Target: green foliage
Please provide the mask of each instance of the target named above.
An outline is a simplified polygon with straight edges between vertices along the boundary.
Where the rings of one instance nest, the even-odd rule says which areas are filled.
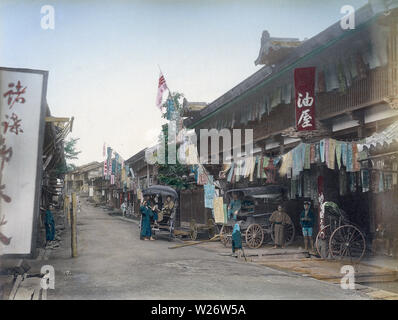
[[[172,94],[171,92],[171,97],[174,103],[175,110],[180,112],[179,113],[181,114],[183,105],[182,102],[184,98],[184,95],[181,93],[177,92],[173,92]],[[162,118],[167,118],[167,101],[168,100],[170,96],[166,99],[166,101],[162,104],[162,108],[166,111],[162,114]]]
[[[65,141],[64,148],[65,159],[71,160],[76,159],[78,159],[78,155],[82,152],[76,150],[76,144],[79,139],[80,138],[70,138],[69,140]]]
[[[64,144],[64,154],[65,158],[63,161],[59,162],[55,169],[57,175],[62,175],[67,173],[76,169],[76,165],[67,162],[66,160],[74,160],[78,159],[78,155],[82,152],[76,150],[76,144],[79,139],[80,138],[69,138],[71,139],[65,141]]]
[[[187,189],[188,185],[182,177],[189,175],[189,171],[187,166],[179,163],[177,158],[176,164],[168,164],[168,124],[162,125],[162,131],[159,137],[159,142],[162,145],[163,138],[165,142],[165,148],[160,148],[160,154],[164,154],[164,159],[166,159],[166,164],[157,164],[158,168],[158,179],[160,183],[172,186],[178,189]],[[175,109],[181,113],[182,108],[182,104],[183,94],[177,92],[171,95],[174,102]],[[167,111],[162,115],[163,119],[167,117]],[[162,105],[167,109],[167,101]]]

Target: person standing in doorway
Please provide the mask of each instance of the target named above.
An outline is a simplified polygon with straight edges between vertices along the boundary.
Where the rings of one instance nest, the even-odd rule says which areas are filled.
[[[314,251],[312,237],[314,221],[314,215],[311,209],[310,208],[311,203],[309,201],[305,201],[304,204],[304,209],[301,213],[300,218],[300,223],[302,228],[302,232],[304,237],[304,246],[306,251],[308,251],[309,246],[310,247],[312,252]]]
[[[277,210],[273,212],[269,220],[269,222],[273,223],[274,225],[274,248],[277,248],[279,246],[284,249],[285,243],[285,238],[284,233],[285,225],[290,223],[290,218],[287,214],[283,209],[282,205],[278,205]]]

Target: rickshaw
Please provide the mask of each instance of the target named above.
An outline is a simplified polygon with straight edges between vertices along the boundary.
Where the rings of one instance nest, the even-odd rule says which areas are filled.
[[[338,260],[348,259],[353,262],[359,262],[365,254],[366,248],[366,242],[364,234],[359,227],[351,222],[344,211],[335,202],[323,202],[323,211],[325,223],[325,226],[318,232],[315,243],[319,255],[323,258],[330,258]]]
[[[155,221],[151,220],[152,235],[156,237],[160,234],[166,235],[170,242],[174,237],[175,218],[177,210],[178,202],[178,194],[175,189],[168,186],[160,185],[153,185],[142,191],[143,196],[148,195],[152,197],[158,197],[159,202],[156,204],[160,205],[158,213],[158,220],[156,224]],[[174,207],[171,213],[162,213],[161,208],[165,201],[169,195],[174,203]],[[141,223],[142,217],[141,215],[139,227],[141,230]]]
[[[231,199],[233,193],[237,193],[242,205],[240,212],[237,217],[237,221],[241,221],[240,229],[243,237],[249,248],[259,248],[263,243],[267,243],[274,240],[274,225],[270,223],[269,219],[272,214],[272,212],[276,210],[278,205],[282,203],[286,200],[284,187],[277,185],[268,185],[266,186],[245,188],[241,189],[234,189],[227,191],[225,196],[228,203]],[[226,246],[231,244],[232,231],[235,223],[234,219],[229,221],[221,226],[221,242]],[[289,245],[294,240],[295,232],[295,227],[291,219],[285,227],[285,235],[286,245]]]

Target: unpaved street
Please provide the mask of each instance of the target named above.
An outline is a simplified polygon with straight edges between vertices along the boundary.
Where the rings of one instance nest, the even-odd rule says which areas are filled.
[[[140,241],[137,224],[123,221],[117,217],[109,216],[104,210],[87,205],[82,199],[82,209],[78,216],[78,257],[74,259],[70,258],[70,240],[65,233],[60,249],[52,251],[48,264],[53,265],[56,273],[55,290],[49,290],[48,299],[356,299],[367,298],[358,293],[342,289],[338,286],[298,275],[277,271],[266,267],[240,262],[234,258],[225,256],[196,247],[188,247],[171,250],[167,248],[172,244],[164,240],[150,241]]]

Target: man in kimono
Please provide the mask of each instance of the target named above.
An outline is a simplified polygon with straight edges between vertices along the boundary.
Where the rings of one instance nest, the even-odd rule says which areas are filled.
[[[151,221],[151,217],[152,219],[155,215],[152,208],[151,209],[150,203],[151,201],[149,196],[145,194],[144,199],[144,200],[141,206],[140,207],[140,211],[142,215],[141,224],[141,237],[145,240],[155,240],[152,236]]]
[[[276,248],[279,246],[284,249],[285,242],[284,231],[285,225],[290,223],[290,218],[287,214],[283,209],[282,205],[278,205],[277,210],[273,212],[269,220],[269,222],[273,223],[274,225],[274,247],[272,248]]]
[[[304,204],[304,209],[301,213],[300,217],[300,221],[304,238],[304,242],[305,250],[308,251],[308,244],[310,244],[311,250],[312,251],[314,251],[313,245],[312,236],[314,221],[314,215],[311,209],[310,208],[311,203],[309,201],[305,201]]]
[[[231,201],[228,206],[228,213],[227,211],[228,216],[228,220],[232,219],[231,218],[236,221],[237,220],[237,216],[241,209],[241,201],[242,200],[238,199],[238,195],[237,193],[233,193],[232,197],[234,198]]]

